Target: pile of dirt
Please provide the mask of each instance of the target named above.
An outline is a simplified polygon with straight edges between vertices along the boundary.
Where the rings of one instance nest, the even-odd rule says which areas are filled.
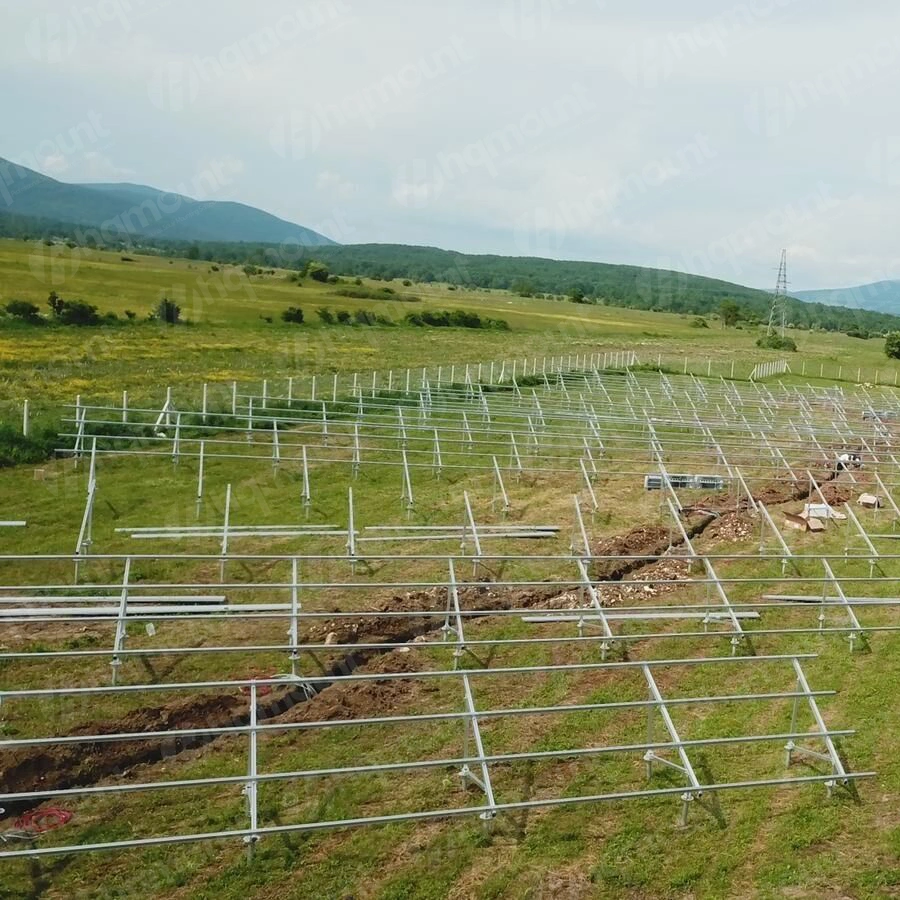
[[[715,519],[705,530],[703,536],[704,540],[727,542],[734,542],[746,540],[755,534],[755,526],[753,520],[747,513],[733,511],[724,514]]]
[[[859,485],[843,484],[832,482],[820,486],[821,492],[827,503],[832,506],[837,506],[848,503],[854,498],[855,494],[859,489]],[[813,500],[818,499],[818,494],[812,493]]]
[[[684,508],[686,512],[690,513],[707,511],[721,513],[730,510],[738,509],[738,505],[730,494],[726,492],[719,492],[721,493],[711,494],[706,496]],[[742,505],[747,503],[745,497]]]
[[[755,500],[767,506],[774,506],[806,499],[810,496],[811,490],[810,483],[804,472],[797,471],[798,481],[794,481],[788,478],[775,480],[770,482],[754,494]],[[829,485],[839,477],[840,473],[829,467],[820,465],[818,469],[809,468],[820,487],[824,492],[826,485]]]
[[[674,558],[664,558],[642,570],[639,575],[640,580],[656,580],[670,582],[677,582],[686,580],[690,578],[690,562],[684,559]],[[670,585],[660,585],[661,590],[672,590],[676,588],[676,584]]]
[[[668,541],[669,528],[659,525],[644,525],[631,530],[625,534],[603,539],[595,547],[595,554],[601,556],[613,556],[642,555],[652,548],[659,545],[662,540]]]
[[[598,557],[609,556],[632,557],[628,559],[599,559],[594,562],[592,575],[599,580],[619,580],[664,556],[671,548],[682,545],[684,541],[681,535],[662,525],[645,525],[634,529],[623,535],[605,539],[596,545],[594,553]],[[686,520],[684,527],[688,537],[692,539],[703,532],[716,517],[707,513],[695,513],[685,509]]]
[[[801,487],[801,483],[786,478],[781,480],[773,480],[760,489],[754,492],[754,499],[768,507],[790,502],[801,499],[803,494],[808,493],[808,488]]]
[[[439,691],[437,680],[408,678],[396,678],[381,680],[348,682],[340,685],[340,689],[321,692],[305,703],[296,705],[272,720],[269,724],[284,723],[347,720],[372,717],[381,717],[409,711],[411,700]],[[405,653],[394,651],[383,655],[365,667],[365,673],[395,674],[405,672],[412,674],[421,670],[421,659],[413,652]]]
[[[337,706],[330,718],[340,718],[358,696],[360,713],[374,714],[411,690],[412,681],[402,680],[348,683],[351,700],[338,699],[345,693],[326,691],[343,677],[365,666],[365,671],[384,672],[418,671],[421,661],[411,647],[424,637],[438,633],[444,622],[442,615],[413,618],[375,615],[351,620],[324,620],[310,627],[303,642],[324,642],[325,635],[335,632],[340,643],[391,644],[410,643],[410,651],[362,648],[326,659],[322,676],[311,681],[318,694],[310,700],[302,689],[277,690],[260,701],[257,712],[258,721],[276,720],[295,709],[306,720],[314,720],[318,710],[328,710],[330,703]],[[0,770],[5,788],[11,792],[35,792],[91,785],[144,763],[154,763],[216,740],[214,735],[181,738],[93,742],[0,752]],[[143,707],[116,720],[94,722],[71,730],[67,735],[116,734],[203,728],[221,728],[244,725],[249,721],[248,697],[236,691],[232,694],[208,694],[155,707]],[[500,591],[487,585],[460,591],[461,606],[485,611],[541,607],[560,592],[550,585],[520,592]],[[432,589],[395,596],[379,603],[375,611],[386,612],[443,609],[446,599],[442,590]],[[21,804],[8,803],[6,811],[12,815],[26,808]],[[415,689],[434,690],[426,685]]]
[[[639,572],[631,573],[627,578],[634,576],[635,580],[668,582],[659,584],[629,584],[628,578],[617,585],[604,585],[598,590],[604,606],[614,606],[619,604],[632,605],[641,600],[652,598],[677,591],[681,583],[690,579],[690,562],[684,559],[664,558],[641,568]]]
[[[0,770],[5,788],[11,792],[19,792],[61,789],[92,784],[140,763],[157,761],[180,752],[186,745],[181,739],[149,740],[105,741],[0,752]],[[93,723],[73,729],[68,735],[134,733],[207,727],[224,727],[247,720],[248,700],[240,695],[210,694],[165,705],[138,709],[115,721]],[[15,812],[15,804],[5,804],[8,812]]]

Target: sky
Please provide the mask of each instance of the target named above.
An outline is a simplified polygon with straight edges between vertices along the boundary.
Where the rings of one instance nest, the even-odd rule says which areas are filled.
[[[380,242],[424,244],[462,251],[555,257],[671,268],[772,289],[781,249],[788,248],[791,290],[837,287],[900,277],[900,123],[900,4],[886,0],[460,0],[442,4],[410,0],[214,0],[0,0],[0,76],[4,89],[0,155],[64,181],[132,181],[207,199],[244,201],[345,243]]]

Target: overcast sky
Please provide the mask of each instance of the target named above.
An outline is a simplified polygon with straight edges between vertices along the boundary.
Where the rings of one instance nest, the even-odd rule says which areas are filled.
[[[320,231],[341,242],[405,242],[476,252],[547,256],[674,268],[772,288],[781,247],[788,247],[792,289],[841,286],[900,276],[900,125],[895,124],[900,96],[900,5],[890,0],[458,0],[440,4],[417,0],[28,0],[1,0],[0,75],[4,86],[0,154],[65,181],[133,181],[213,199],[240,200]]]

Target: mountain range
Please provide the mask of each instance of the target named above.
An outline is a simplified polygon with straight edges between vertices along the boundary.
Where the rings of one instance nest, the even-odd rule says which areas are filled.
[[[74,184],[62,182],[0,157],[0,213],[10,216],[32,218],[47,222],[58,222],[98,231],[104,241],[139,237],[176,241],[200,242],[297,243],[307,246],[327,246],[335,242],[309,228],[286,221],[261,210],[236,202],[193,199],[184,195],[137,184]]]
[[[900,314],[900,280],[885,280],[877,282],[845,288],[791,292],[793,296],[806,302],[816,302],[831,306],[839,306],[862,309],[897,315]]]

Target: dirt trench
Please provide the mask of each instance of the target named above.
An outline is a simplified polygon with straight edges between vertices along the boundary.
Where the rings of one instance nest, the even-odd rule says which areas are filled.
[[[218,739],[217,734],[179,738],[101,742],[0,752],[0,779],[8,793],[48,791],[94,785],[107,778],[121,776],[136,765],[157,763],[191,749],[198,749]],[[326,664],[323,674],[312,679],[316,694],[310,698],[301,688],[277,691],[260,701],[257,711],[258,722],[321,721],[356,717],[395,709],[411,692],[414,681],[348,682],[339,693],[331,690],[343,677],[365,665],[369,671],[378,671],[377,658],[391,659],[391,671],[417,671],[416,660],[380,647],[362,647]],[[249,701],[244,695],[206,694],[186,700],[138,709],[116,720],[92,723],[71,730],[68,735],[131,733],[150,731],[245,726],[249,721]],[[657,564],[670,548],[685,543],[680,533],[672,540],[669,526],[642,525],[626,533],[599,541],[594,550],[597,556],[630,556],[628,560],[598,560],[592,573],[597,580],[620,581],[636,571]],[[441,617],[403,618],[384,615],[313,626],[306,630],[301,642],[321,643],[326,632],[333,631],[339,644],[403,644],[438,631],[444,623]],[[475,599],[484,611],[543,607],[561,595],[558,585],[501,593],[486,582],[484,586],[460,590],[461,604]],[[435,589],[394,596],[380,603],[379,612],[435,611],[440,605],[439,591]],[[773,505],[806,499],[810,494],[809,486],[775,483],[762,489],[754,498]],[[701,535],[723,516],[686,510],[685,532],[692,539]],[[838,473],[828,472],[818,479],[823,494],[830,503],[845,502],[853,494],[851,486],[832,484]],[[35,806],[33,801],[6,802],[6,815],[15,815]],[[706,507],[728,500],[728,495],[716,495]]]
[[[117,777],[137,765],[160,762],[189,749],[198,749],[216,740],[219,735],[200,735],[162,739],[101,741],[0,752],[0,782],[9,793],[49,791],[94,785],[108,777]],[[303,689],[277,690],[259,701],[257,711],[258,722],[278,721],[298,706],[309,707],[297,720],[315,720],[320,714],[329,719],[372,714],[395,705],[390,699],[404,690],[398,681],[349,683],[340,701],[329,700],[330,690],[341,678],[364,666],[371,671],[378,658],[390,653],[390,648],[364,647],[327,662],[321,675],[309,679],[316,693],[311,699]],[[240,727],[249,724],[249,700],[242,694],[207,693],[198,697],[153,707],[143,707],[115,720],[90,723],[70,730],[65,736],[148,732],[163,730]],[[414,618],[379,616],[362,619],[362,627],[350,622],[334,627],[339,643],[404,644],[440,630],[444,617],[426,616]],[[460,601],[477,600],[479,609],[500,610],[541,606],[560,593],[557,586],[504,594],[494,591],[489,584],[460,591]],[[429,590],[395,597],[381,603],[382,612],[438,609],[437,591]],[[34,806],[34,801],[12,801],[3,804],[8,815],[18,814]],[[414,663],[400,654],[391,654],[392,661],[407,671],[415,671]],[[321,642],[321,626],[308,631],[303,642]]]

